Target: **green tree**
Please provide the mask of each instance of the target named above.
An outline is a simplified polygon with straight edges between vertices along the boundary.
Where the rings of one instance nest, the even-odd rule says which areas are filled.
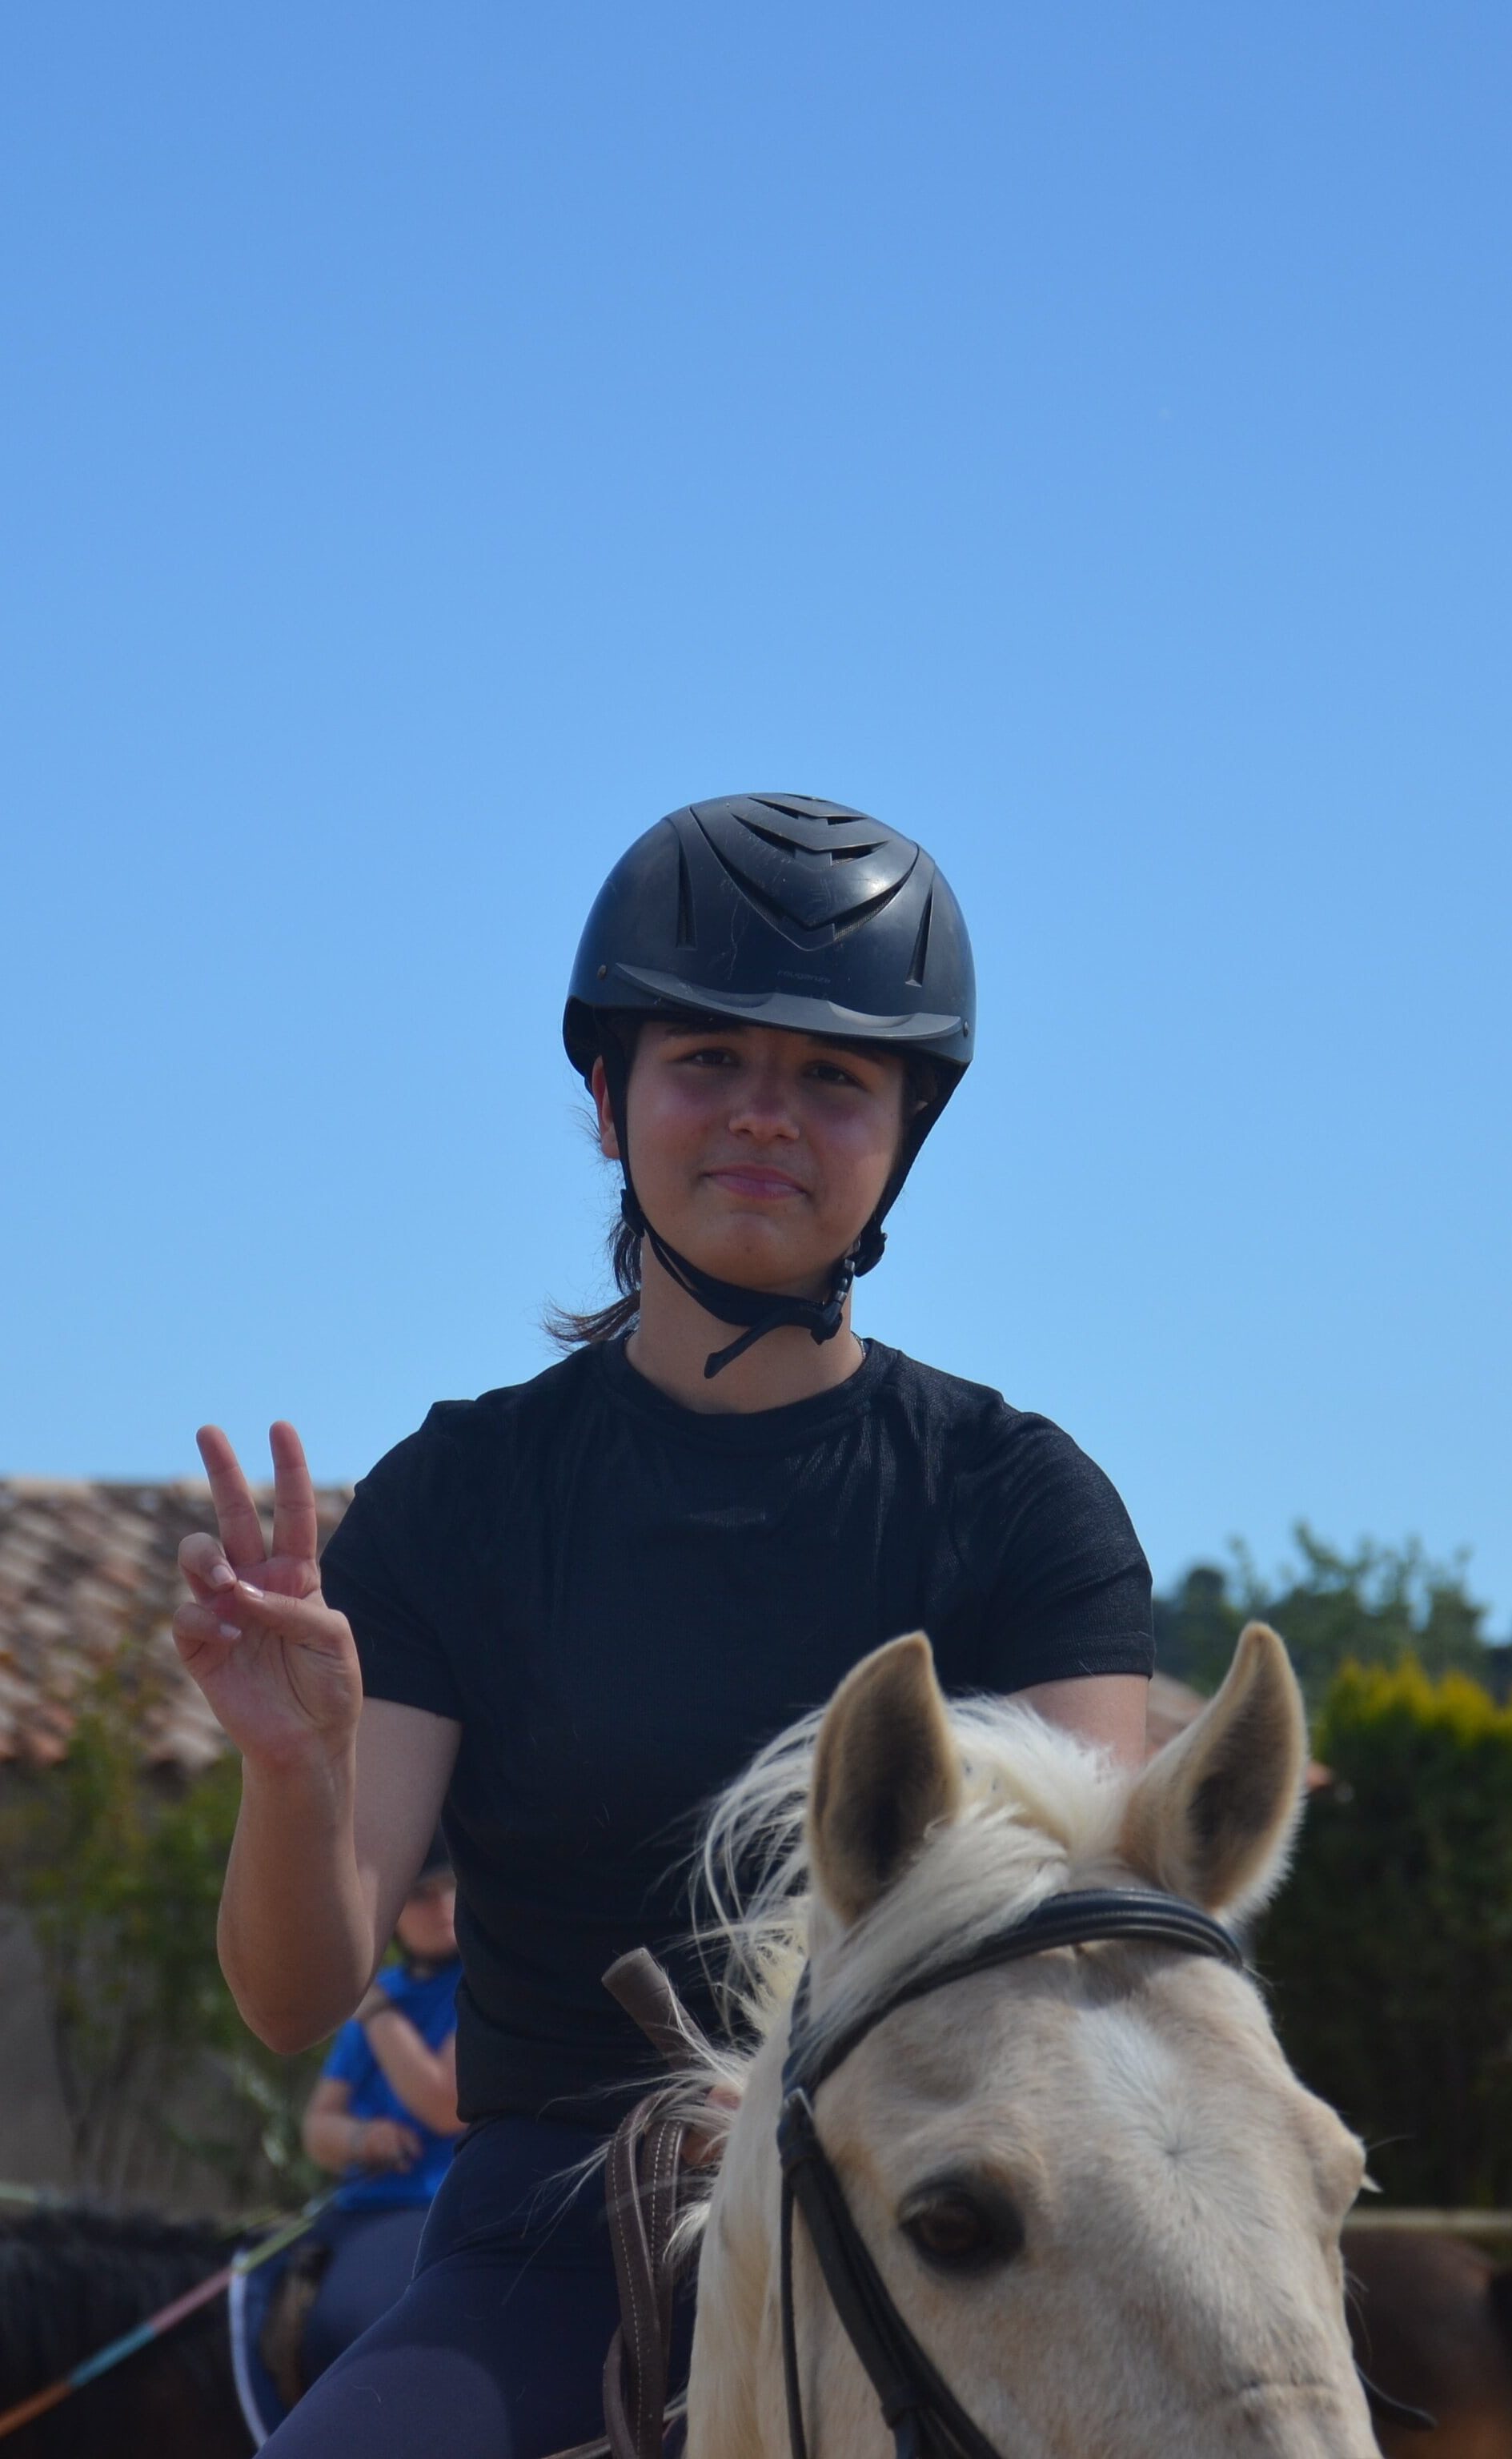
[[[1274,1987],[1278,2028],[1297,2070],[1366,2137],[1375,2177],[1395,2202],[1501,2208],[1512,2203],[1512,1712],[1458,1671],[1433,1677],[1407,1656],[1393,1665],[1347,1666],[1334,1677],[1316,1726],[1315,1746],[1334,1780],[1309,1806],[1293,1874],[1263,1927],[1258,1962]]]
[[[1162,1669],[1208,1692],[1216,1688],[1226,1672],[1240,1629],[1251,1617],[1270,1622],[1285,1638],[1310,1706],[1316,1709],[1345,1663],[1397,1665],[1412,1657],[1433,1675],[1458,1670],[1487,1685],[1497,1679],[1499,1654],[1484,1637],[1485,1609],[1467,1592],[1463,1564],[1437,1565],[1415,1541],[1396,1548],[1365,1541],[1352,1553],[1333,1548],[1304,1522],[1292,1533],[1300,1561],[1267,1583],[1245,1550],[1236,1545],[1228,1566],[1201,1565],[1189,1571],[1173,1594],[1156,1598],[1156,1655]]]
[[[239,1766],[228,1755],[193,1778],[143,1769],[140,1737],[158,1682],[149,1649],[130,1642],[96,1676],[81,1704],[67,1758],[39,1776],[7,1817],[10,1893],[29,1915],[45,1971],[56,2067],[79,2181],[98,2193],[139,2191],[176,2151],[219,2172],[229,2196],[244,2207],[283,2204],[305,2192],[313,2178],[299,2145],[299,2116],[317,2060],[276,2058],[244,2027],[220,1974],[216,1950],[216,1910],[239,1797]]]

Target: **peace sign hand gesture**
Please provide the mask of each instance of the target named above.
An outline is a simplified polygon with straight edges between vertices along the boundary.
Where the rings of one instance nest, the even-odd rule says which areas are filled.
[[[362,1683],[355,1647],[346,1618],[326,1606],[320,1591],[314,1492],[300,1440],[293,1426],[280,1420],[269,1432],[276,1482],[272,1549],[266,1550],[256,1505],[232,1446],[220,1428],[202,1427],[197,1440],[209,1479],[220,1537],[199,1533],[183,1540],[178,1559],[196,1601],[178,1609],[172,1625],[179,1653],[223,1730],[247,1760],[270,1769],[342,1754],[351,1742],[362,1703]]]

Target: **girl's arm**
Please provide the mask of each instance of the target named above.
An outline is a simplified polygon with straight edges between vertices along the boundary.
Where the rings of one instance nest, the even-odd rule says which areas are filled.
[[[350,2084],[336,2077],[324,2077],[316,2085],[302,2123],[302,2139],[306,2155],[321,2168],[339,2175],[357,2166],[376,2172],[410,2165],[422,2150],[420,2140],[410,2130],[387,2119],[363,2120],[350,2113]]]
[[[436,2134],[453,2134],[462,2131],[456,2106],[455,2033],[449,2034],[438,2049],[431,2050],[400,2007],[376,1984],[357,2009],[370,2051],[387,2080],[406,2109]]]
[[[242,1803],[221,1901],[219,1936],[222,1969],[245,2021],[269,2047],[287,2054],[324,2039],[352,2013],[378,1966],[436,1826],[455,1758],[461,1731],[453,1721],[387,1700],[365,1701],[354,1738],[340,1762],[266,1766],[244,1760]]]
[[[1148,1683],[1144,1675],[1117,1673],[1046,1682],[1031,1686],[1015,1695],[1050,1722],[1088,1744],[1107,1752],[1117,1763],[1136,1768],[1143,1765],[1146,1755],[1145,1728]]]

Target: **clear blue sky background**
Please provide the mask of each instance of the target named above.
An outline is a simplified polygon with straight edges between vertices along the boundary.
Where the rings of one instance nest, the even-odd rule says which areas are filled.
[[[56,1475],[184,1473],[206,1414],[256,1452],[269,1416],[291,1414],[325,1477],[356,1475],[440,1394],[472,1393],[544,1365],[540,1302],[595,1295],[610,1191],[584,1141],[556,1031],[580,917],[621,843],[689,796],[780,786],[855,802],[925,837],[968,907],[981,960],[980,1060],[909,1192],[859,1323],[1065,1422],[1124,1489],[1162,1579],[1240,1533],[1270,1565],[1301,1513],[1328,1534],[1465,1545],[1500,1633],[1512,1616],[1508,1097],[1509,146],[1512,20],[1501,0],[862,5],[248,6],[54,4],[0,25],[0,224],[5,257],[2,718],[7,1157],[0,1205],[0,1470]]]

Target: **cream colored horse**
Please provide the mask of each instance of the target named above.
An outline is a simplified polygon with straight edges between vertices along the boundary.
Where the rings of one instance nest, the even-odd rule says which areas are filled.
[[[974,2421],[1006,2459],[1367,2459],[1376,2449],[1345,2330],[1338,2231],[1362,2180],[1361,2147],[1288,2070],[1254,1986],[1219,1963],[1157,1947],[1110,1943],[1047,1954],[953,1983],[888,2016],[817,2093],[817,2124],[853,2215],[899,2310]],[[923,1638],[892,1642],[851,1672],[825,1713],[766,1754],[716,1814],[708,1860],[716,1874],[765,1845],[769,1880],[753,1905],[718,1923],[763,2040],[746,2066],[705,2061],[695,2081],[738,2090],[703,2237],[687,2459],[786,2459],[777,2278],[779,2078],[798,1963],[810,1956],[812,2019],[830,2028],[1060,1890],[1150,1883],[1228,1917],[1255,1908],[1281,1878],[1296,1814],[1306,1747],[1300,1700],[1280,1641],[1252,1625],[1218,1697],[1141,1776],[1117,1772],[1024,1709],[995,1702],[945,1706]],[[888,2459],[892,2441],[814,2264],[800,2219],[794,2278],[805,2416],[814,2459]]]

